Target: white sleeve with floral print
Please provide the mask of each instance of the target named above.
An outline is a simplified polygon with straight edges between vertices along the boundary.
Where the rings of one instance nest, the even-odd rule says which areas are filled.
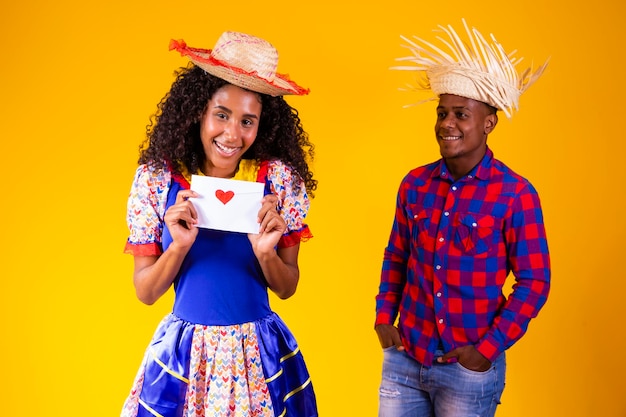
[[[154,168],[144,164],[137,168],[128,199],[127,210],[127,223],[130,233],[126,247],[126,251],[134,254],[145,255],[159,255],[163,229],[163,219],[171,177],[171,173],[167,167]],[[159,248],[155,253],[147,247]]]

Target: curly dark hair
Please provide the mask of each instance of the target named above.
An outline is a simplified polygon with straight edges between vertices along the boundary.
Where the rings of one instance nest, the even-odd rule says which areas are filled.
[[[157,105],[157,112],[150,118],[150,122],[146,128],[146,138],[140,147],[139,163],[155,165],[165,162],[176,169],[183,167],[189,172],[196,172],[204,165],[205,157],[200,136],[200,121],[208,103],[214,93],[229,82],[209,74],[191,63],[186,67],[179,68],[175,73],[176,78],[170,90]],[[309,194],[313,198],[317,183],[307,162],[313,160],[314,148],[302,126],[297,110],[293,108],[282,98],[257,93],[261,97],[262,109],[257,136],[253,144],[244,155],[243,159],[255,159],[259,161],[273,159],[279,159],[293,170],[295,175],[303,181]]]

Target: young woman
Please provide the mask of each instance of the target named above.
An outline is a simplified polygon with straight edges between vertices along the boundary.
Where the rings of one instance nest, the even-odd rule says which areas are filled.
[[[309,197],[317,185],[306,161],[313,157],[313,150],[296,111],[281,97],[288,94],[303,95],[309,92],[276,71],[278,56],[276,50],[265,40],[241,33],[225,32],[211,51],[189,47],[182,41],[172,41],[170,47],[191,59],[190,65],[180,69],[170,90],[158,105],[158,111],[148,129],[129,197],[127,219],[130,233],[125,252],[134,255],[134,283],[138,299],[147,304],[155,303],[173,284],[175,292],[174,310],[161,321],[149,346],[123,410],[122,416],[317,416],[315,395],[307,369],[296,341],[282,320],[270,309],[267,287],[284,299],[295,293],[299,277],[298,258],[299,244],[312,236],[305,220],[309,206]],[[197,228],[198,216],[190,198],[199,196],[189,188],[191,174],[263,182],[266,192],[258,216],[260,227],[258,235]]]

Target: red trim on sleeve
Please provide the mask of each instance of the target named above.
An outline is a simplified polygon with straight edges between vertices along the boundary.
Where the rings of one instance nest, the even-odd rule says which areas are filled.
[[[307,224],[301,230],[297,231],[293,231],[290,233],[282,236],[279,241],[278,246],[280,248],[285,248],[297,245],[301,242],[305,242],[312,238],[313,236]]]
[[[162,254],[162,250],[161,246],[157,243],[137,244],[133,244],[127,241],[124,248],[124,254],[130,254],[136,256],[158,256]]]

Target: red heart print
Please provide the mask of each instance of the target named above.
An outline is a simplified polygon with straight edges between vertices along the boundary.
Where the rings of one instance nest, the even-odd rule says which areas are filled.
[[[215,193],[216,196],[223,204],[227,204],[234,196],[234,192],[232,191],[226,191],[220,190],[218,189]]]

